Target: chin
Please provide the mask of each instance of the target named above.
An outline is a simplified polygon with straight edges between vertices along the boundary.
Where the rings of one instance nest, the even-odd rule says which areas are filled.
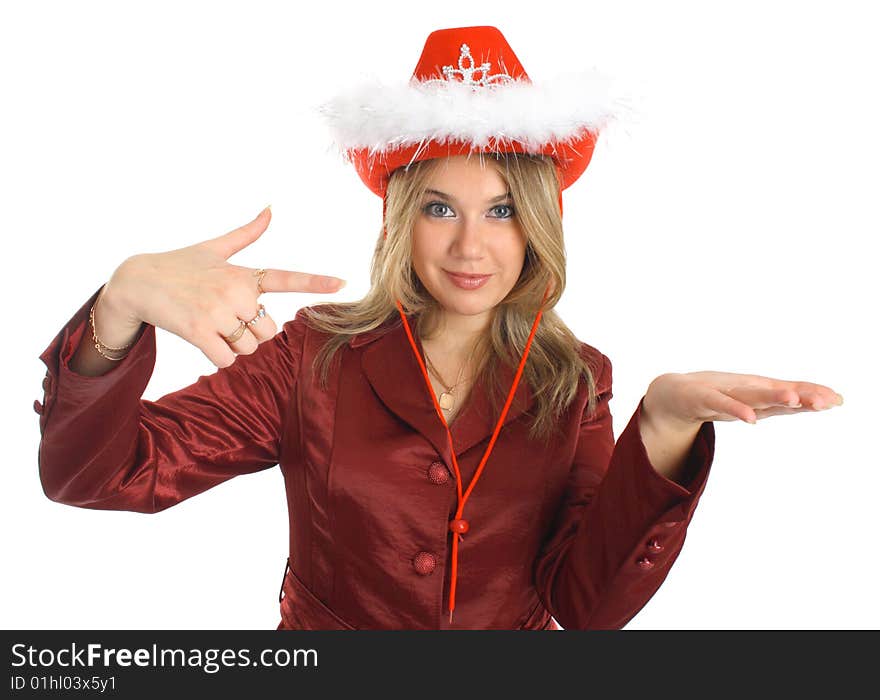
[[[445,303],[441,302],[441,305],[446,312],[456,314],[462,316],[474,316],[486,313],[494,308],[494,305],[480,305],[472,304],[466,305]]]
[[[492,309],[496,306],[496,300],[488,295],[481,299],[473,295],[473,298],[467,299],[455,298],[453,295],[445,294],[436,297],[439,303],[444,310],[448,312],[464,316],[469,316],[483,314]],[[472,295],[472,292],[467,292],[462,296]]]

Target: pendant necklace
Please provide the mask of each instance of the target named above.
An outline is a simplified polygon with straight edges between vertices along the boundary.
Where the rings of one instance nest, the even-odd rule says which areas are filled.
[[[444,388],[446,390],[437,398],[441,408],[447,411],[452,410],[455,406],[455,402],[454,389],[461,384],[461,374],[464,368],[464,363],[460,369],[457,381],[451,388],[439,374],[425,351],[425,357],[427,366]]]

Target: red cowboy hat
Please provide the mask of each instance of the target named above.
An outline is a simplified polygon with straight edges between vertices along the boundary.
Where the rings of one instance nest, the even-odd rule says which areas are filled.
[[[409,84],[389,84],[371,77],[318,107],[333,136],[335,144],[371,191],[384,198],[392,171],[417,161],[475,152],[531,153],[551,156],[556,165],[562,191],[575,182],[588,167],[600,131],[622,110],[623,101],[613,96],[611,82],[593,70],[566,72],[534,84],[500,31],[491,25],[436,30],[429,35]]]

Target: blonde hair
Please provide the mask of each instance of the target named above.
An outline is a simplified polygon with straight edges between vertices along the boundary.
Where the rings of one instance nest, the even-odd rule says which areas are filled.
[[[516,370],[547,286],[551,286],[520,380],[527,381],[535,399],[529,438],[549,441],[559,424],[559,418],[576,396],[580,376],[584,377],[588,390],[588,414],[594,412],[597,401],[594,373],[601,368],[591,367],[581,354],[580,342],[553,309],[565,288],[566,262],[561,215],[558,202],[559,182],[554,161],[540,154],[480,154],[496,167],[510,190],[514,212],[527,239],[525,260],[519,279],[506,297],[496,306],[492,321],[474,349],[475,375],[484,375],[494,416],[498,418],[510,387],[500,385],[499,362]],[[326,389],[330,364],[337,350],[354,336],[372,330],[400,316],[394,298],[399,299],[406,315],[416,314],[412,332],[426,338],[437,328],[439,304],[421,283],[412,266],[412,233],[431,174],[442,159],[429,159],[393,171],[388,184],[385,223],[387,239],[380,230],[371,265],[371,288],[361,301],[322,303],[303,309],[312,327],[331,335],[314,359],[313,369]]]

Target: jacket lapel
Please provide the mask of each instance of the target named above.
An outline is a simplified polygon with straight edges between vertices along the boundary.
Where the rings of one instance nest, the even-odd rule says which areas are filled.
[[[364,374],[382,403],[391,411],[427,439],[447,463],[451,465],[451,455],[446,430],[434,407],[429,390],[402,323],[400,319],[392,324],[358,336],[349,341],[352,348],[367,346],[362,353],[361,363]],[[491,409],[482,377],[479,377],[471,390],[466,403],[457,413],[450,428],[457,457],[485,440],[487,447],[499,415],[490,415]],[[533,404],[533,397],[527,382],[521,378],[504,422],[505,426],[517,418]],[[506,397],[515,375],[515,368],[504,367],[501,374]],[[423,359],[424,353],[420,340],[414,332],[414,339]],[[413,325],[413,316],[407,316],[411,329]]]

